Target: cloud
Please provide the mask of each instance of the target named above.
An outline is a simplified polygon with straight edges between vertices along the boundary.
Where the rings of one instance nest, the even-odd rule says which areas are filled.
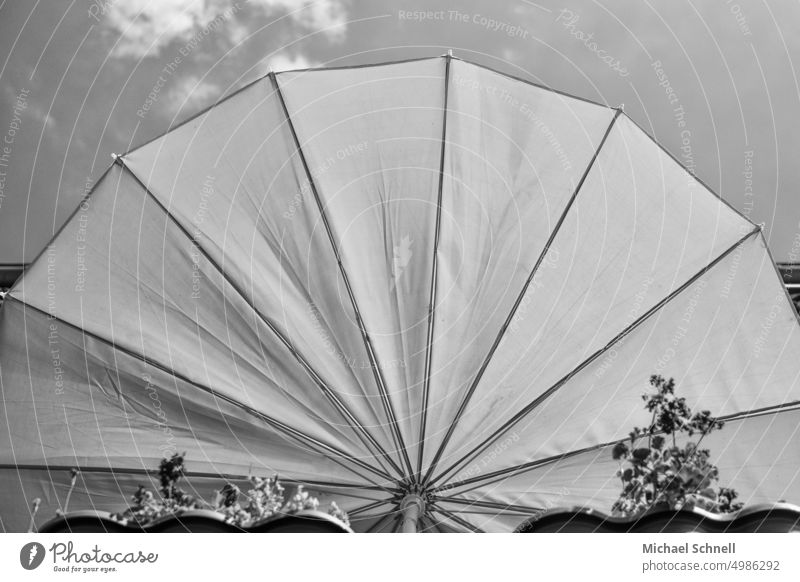
[[[266,68],[265,72],[270,70],[277,72],[298,69],[304,69],[319,66],[320,63],[310,60],[301,54],[290,56],[284,53],[278,53],[263,60]]]
[[[347,12],[343,1],[325,0],[314,2],[306,0],[252,0],[266,6],[280,4],[288,10],[292,19],[305,28],[312,32],[321,31],[333,40],[342,40],[346,31]]]
[[[46,130],[54,130],[56,127],[56,121],[51,113],[52,107],[48,111],[30,99],[24,100],[24,106],[21,112],[23,115],[32,117],[38,123],[44,125]],[[3,89],[4,96],[8,103],[13,103],[18,102],[19,91],[15,88],[9,85]]]
[[[311,68],[321,66],[321,62],[307,58],[305,55],[298,53],[289,55],[285,52],[276,52],[264,58],[255,64],[244,79],[245,84],[262,77],[271,71],[278,72],[291,70]]]
[[[143,57],[147,55],[156,56],[163,47],[176,40],[188,40],[196,30],[201,29],[217,16],[217,6],[204,0],[118,0],[109,6],[105,22],[121,36],[115,50],[117,56]]]
[[[56,126],[55,118],[47,111],[35,104],[30,104],[29,110],[34,119],[43,124],[47,130],[55,130]]]
[[[241,22],[233,19],[228,26],[228,40],[231,46],[236,47],[242,44],[250,34],[249,28],[246,22]]]
[[[204,106],[211,104],[221,93],[220,87],[213,83],[202,80],[199,76],[191,75],[180,79],[170,88],[167,94],[167,106],[171,114],[176,115],[178,112],[186,110],[198,110]]]
[[[342,41],[346,30],[347,13],[345,0],[238,0],[232,3],[221,0],[109,0],[104,10],[105,24],[120,37],[114,52],[115,56],[141,58],[148,56],[158,56],[165,47],[174,42],[187,42],[207,28],[214,28],[209,32],[227,34],[233,45],[242,40],[242,28],[235,20],[237,14],[250,6],[272,16],[277,9],[286,12],[289,21],[309,32],[320,32],[333,41]],[[229,27],[221,25],[230,21]]]

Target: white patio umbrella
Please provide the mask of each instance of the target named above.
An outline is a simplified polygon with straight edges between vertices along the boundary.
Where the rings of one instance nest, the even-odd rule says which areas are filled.
[[[70,508],[122,509],[138,481],[168,453],[186,450],[190,486],[208,498],[222,480],[274,473],[338,501],[357,530],[508,531],[543,508],[580,505],[608,511],[620,488],[609,448],[634,426],[650,422],[641,400],[651,373],[673,378],[690,405],[727,419],[724,429],[705,439],[724,483],[737,489],[744,502],[800,501],[798,426],[800,419],[800,333],[761,231],[697,180],[620,110],[586,101],[449,56],[368,66],[281,72],[258,80],[154,140],[120,156],[4,300],[0,317],[0,456],[0,514],[5,530],[26,529],[32,498],[41,497],[40,522],[64,503],[71,466],[82,471]]]

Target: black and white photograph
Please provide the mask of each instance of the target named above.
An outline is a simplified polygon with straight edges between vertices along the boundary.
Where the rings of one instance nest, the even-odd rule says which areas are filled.
[[[0,8],[0,571],[7,580],[73,576],[132,581],[176,575],[269,575],[350,580],[442,576],[469,579],[547,574],[622,580],[685,575],[703,579],[798,579],[800,566],[793,535],[800,527],[800,2],[757,0],[540,0],[2,0]],[[313,534],[485,533],[489,536],[322,536]]]

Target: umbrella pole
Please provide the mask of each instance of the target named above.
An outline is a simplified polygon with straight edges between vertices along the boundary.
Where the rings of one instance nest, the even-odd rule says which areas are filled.
[[[416,533],[419,521],[425,511],[425,503],[422,497],[413,493],[408,493],[403,499],[400,506],[403,515],[402,528],[402,533]]]

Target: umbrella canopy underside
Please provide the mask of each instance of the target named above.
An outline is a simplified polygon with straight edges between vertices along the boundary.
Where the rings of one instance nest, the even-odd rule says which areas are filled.
[[[609,449],[633,428],[651,421],[640,400],[652,373],[672,378],[689,405],[727,419],[724,428],[704,439],[725,483],[746,503],[800,500],[798,323],[760,230],[710,191],[621,111],[573,97],[450,57],[360,67],[291,71],[263,77],[165,134],[117,159],[5,299],[0,310],[0,465],[0,517],[7,532],[27,529],[32,498],[43,499],[38,521],[49,519],[65,500],[71,466],[82,470],[70,507],[118,511],[165,453],[187,451],[188,487],[209,501],[221,480],[276,473],[289,482],[305,483],[323,500],[336,499],[360,532],[400,529],[400,503],[410,490],[427,501],[418,529],[425,531],[509,531],[541,510],[578,504],[607,511],[621,490]]]

